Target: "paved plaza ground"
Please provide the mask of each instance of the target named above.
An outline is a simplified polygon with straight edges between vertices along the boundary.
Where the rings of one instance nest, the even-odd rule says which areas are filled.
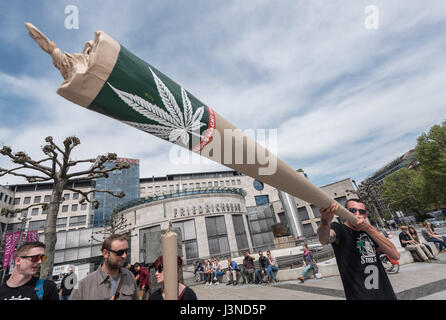
[[[333,276],[320,279],[313,279],[307,280],[302,284],[299,280],[289,281],[285,281],[273,284],[267,284],[257,285],[253,284],[247,285],[228,286],[225,284],[206,286],[201,283],[192,286],[199,300],[345,300],[345,297],[340,276]],[[389,278],[399,300],[446,300],[446,253],[441,253],[437,256],[438,260],[430,263],[414,263],[402,265],[401,266],[398,274],[389,274]]]

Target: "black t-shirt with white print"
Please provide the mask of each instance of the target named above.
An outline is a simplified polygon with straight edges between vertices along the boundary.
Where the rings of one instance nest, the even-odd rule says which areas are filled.
[[[346,297],[349,300],[396,300],[396,296],[386,273],[376,251],[377,245],[365,232],[353,230],[345,225],[336,222],[332,222],[331,227],[336,233],[336,237],[337,241],[332,244],[334,250]]]
[[[36,285],[38,278],[32,277],[30,281],[19,287],[13,288],[8,286],[5,281],[0,287],[0,300],[39,300],[36,293]],[[59,296],[56,285],[53,281],[49,280],[45,280],[43,284],[44,295],[43,296],[43,300],[59,300]]]

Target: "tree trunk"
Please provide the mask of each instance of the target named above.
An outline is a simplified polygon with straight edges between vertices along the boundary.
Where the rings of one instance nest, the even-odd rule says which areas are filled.
[[[56,230],[57,218],[62,197],[64,185],[63,183],[57,183],[55,182],[48,210],[48,213],[45,225],[44,232],[45,238],[44,242],[46,246],[45,250],[45,254],[48,258],[42,263],[40,273],[41,278],[45,279],[52,280],[53,266],[54,264],[55,248],[57,240],[57,234]]]

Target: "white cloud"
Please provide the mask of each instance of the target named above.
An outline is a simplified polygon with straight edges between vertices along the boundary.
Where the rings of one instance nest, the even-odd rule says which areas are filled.
[[[141,159],[141,177],[173,173],[225,169],[218,165],[171,165],[168,156],[170,144],[111,119],[76,106],[58,96],[54,91],[63,79],[51,71],[51,59],[27,38],[22,22],[30,20],[63,49],[70,52],[80,52],[85,41],[93,39],[95,30],[104,30],[134,53],[174,79],[202,101],[242,129],[279,128],[278,155],[296,168],[303,167],[313,180],[325,185],[341,177],[364,177],[414,146],[416,136],[445,118],[444,88],[446,65],[443,57],[446,43],[441,32],[446,11],[444,1],[431,1],[427,7],[422,1],[400,4],[378,1],[374,3],[380,10],[380,29],[372,32],[364,28],[364,8],[369,4],[364,1],[336,2],[317,1],[305,2],[288,1],[277,3],[262,1],[251,2],[229,1],[213,3],[202,1],[182,3],[164,1],[123,3],[118,1],[75,3],[79,7],[80,27],[78,31],[63,30],[63,3],[46,2],[42,9],[46,13],[45,18],[22,15],[19,8],[15,8],[9,20],[25,20],[15,24],[9,34],[0,37],[0,43],[17,48],[18,55],[36,58],[36,64],[29,61],[23,62],[32,65],[33,75],[21,76],[27,71],[0,73],[0,112],[22,113],[23,123],[15,127],[0,120],[0,142],[25,150],[37,157],[45,136],[52,135],[59,141],[75,133],[82,141],[75,155],[78,159],[112,151],[121,156]],[[352,157],[346,146],[354,150],[361,158]],[[11,178],[0,178],[0,183],[13,182]],[[0,166],[5,166],[5,160],[0,157]]]

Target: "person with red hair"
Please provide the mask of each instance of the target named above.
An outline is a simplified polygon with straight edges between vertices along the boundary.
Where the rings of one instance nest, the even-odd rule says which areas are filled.
[[[164,283],[163,257],[164,256],[159,256],[152,265],[155,269],[155,275],[157,283],[161,285],[161,287],[150,295],[148,300],[165,300]],[[197,300],[195,292],[190,288],[179,282],[178,285],[178,300]],[[178,274],[181,269],[183,263],[181,257],[177,256],[177,260]]]

